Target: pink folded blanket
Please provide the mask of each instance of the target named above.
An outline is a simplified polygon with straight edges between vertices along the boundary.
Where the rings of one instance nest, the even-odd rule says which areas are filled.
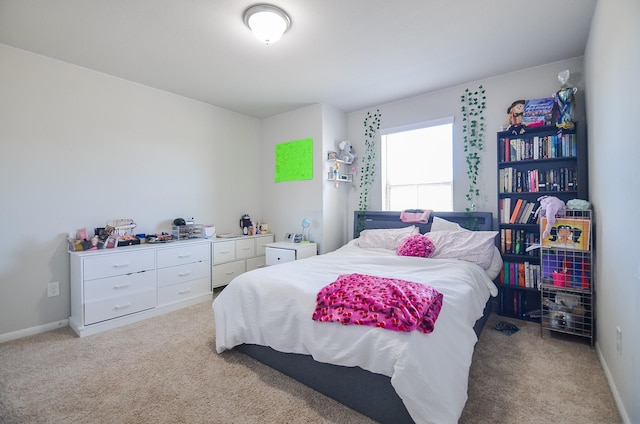
[[[363,325],[372,326],[404,332],[418,330],[426,334],[431,333],[434,329],[436,321],[442,308],[443,294],[432,287],[419,283],[396,279],[354,273],[350,274],[340,275],[337,280],[322,288],[317,296],[317,305],[311,319],[321,322],[339,322],[345,325]]]
[[[401,212],[400,216],[401,222],[407,222],[412,223],[410,222],[421,223],[427,223],[430,216],[431,210],[412,209],[414,210],[405,210]]]

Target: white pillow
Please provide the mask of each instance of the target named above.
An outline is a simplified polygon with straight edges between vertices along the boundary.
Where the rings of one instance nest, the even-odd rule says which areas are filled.
[[[504,265],[500,251],[495,245],[492,259],[490,267],[487,269],[485,269],[486,274],[488,275],[491,280],[495,280],[498,276],[502,270]]]
[[[450,231],[463,230],[465,229],[458,224],[435,216],[434,215],[430,231]]]
[[[404,239],[414,234],[419,234],[419,228],[414,225],[402,228],[388,229],[373,229],[361,231],[358,241],[358,246],[362,248],[382,248],[396,251]]]
[[[433,241],[435,247],[435,251],[430,257],[436,259],[456,259],[463,260],[477,264],[487,271],[490,268],[492,263],[495,249],[495,238],[499,232],[495,231],[478,231],[459,230],[455,231],[440,231],[430,232],[425,235]]]
[[[491,263],[489,267],[484,269],[488,275],[493,281],[500,273],[504,264],[499,250],[494,244],[494,249]],[[460,226],[459,224],[434,216],[430,232],[439,231],[445,231],[468,230]]]

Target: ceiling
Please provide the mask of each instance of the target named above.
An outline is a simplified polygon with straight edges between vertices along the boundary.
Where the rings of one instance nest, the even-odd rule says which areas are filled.
[[[243,11],[257,2],[250,0],[0,0],[0,43],[191,98],[250,116],[264,118],[316,103],[324,103],[349,112],[510,72],[583,55],[596,0],[536,0],[530,3],[507,0],[268,0],[290,14],[292,26],[279,42],[268,45],[258,43],[243,22]]]

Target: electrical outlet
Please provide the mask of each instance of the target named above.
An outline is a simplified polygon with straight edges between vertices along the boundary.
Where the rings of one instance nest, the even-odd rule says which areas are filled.
[[[57,282],[49,282],[48,285],[48,297],[52,297],[59,296],[60,293],[59,288],[59,282],[55,281]]]
[[[622,331],[620,327],[618,325],[616,328],[616,350],[618,353],[618,354],[622,355]]]

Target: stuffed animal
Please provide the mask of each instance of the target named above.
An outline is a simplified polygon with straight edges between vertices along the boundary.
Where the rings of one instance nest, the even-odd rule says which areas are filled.
[[[352,163],[355,158],[355,157],[352,152],[352,146],[350,142],[346,140],[344,140],[340,142],[338,146],[340,150],[338,154],[338,159],[339,159],[347,163]]]
[[[541,237],[541,239],[548,237],[555,222],[556,216],[561,217],[565,215],[566,207],[565,203],[557,197],[544,195],[538,198],[540,205],[536,211],[534,216],[547,217],[547,223],[544,231]]]
[[[507,109],[507,118],[509,123],[508,130],[515,134],[520,134],[524,133],[524,128],[522,120],[524,112],[525,104],[525,100],[517,100],[512,103]]]

